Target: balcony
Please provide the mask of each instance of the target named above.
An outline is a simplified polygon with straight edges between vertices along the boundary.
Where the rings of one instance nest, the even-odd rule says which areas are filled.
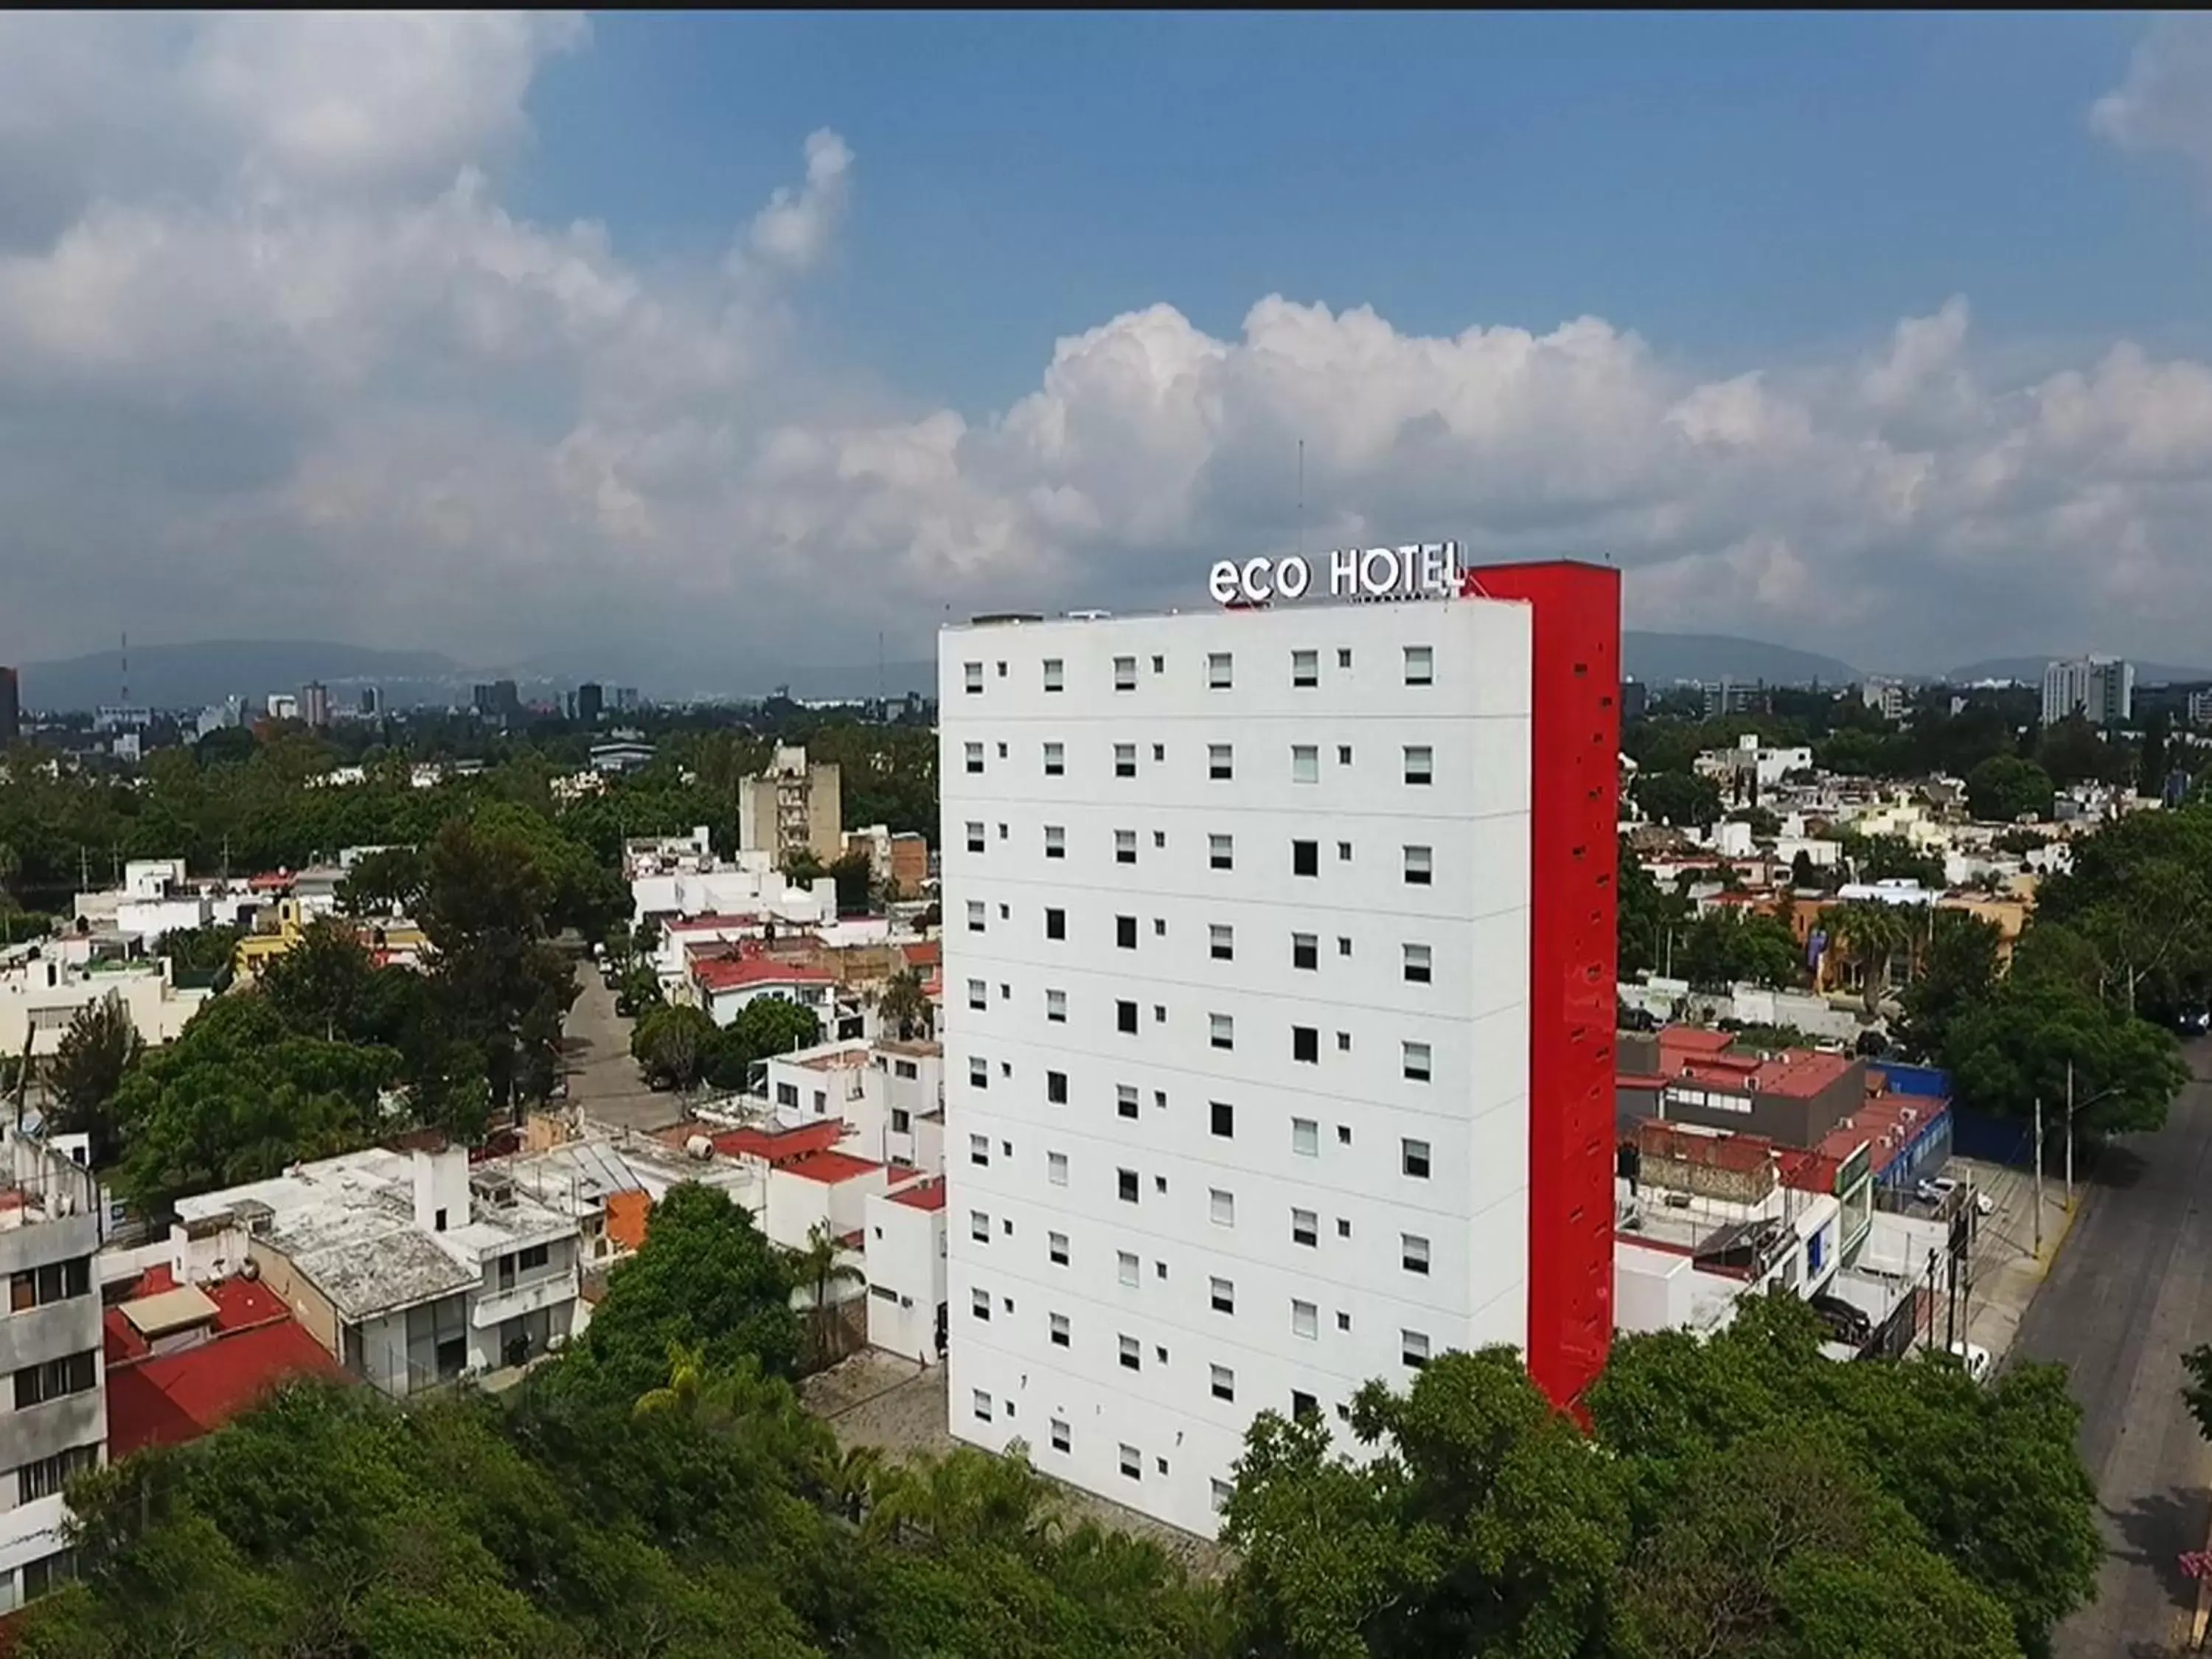
[[[470,1325],[479,1329],[495,1327],[505,1322],[574,1299],[577,1293],[577,1275],[572,1267],[566,1267],[528,1277],[520,1277],[507,1285],[477,1291],[470,1310]]]

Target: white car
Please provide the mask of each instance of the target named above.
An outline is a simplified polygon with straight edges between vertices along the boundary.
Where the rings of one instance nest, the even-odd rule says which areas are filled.
[[[1992,1368],[1992,1358],[1988,1350],[1982,1346],[1962,1340],[1954,1341],[1948,1346],[1951,1354],[1960,1360],[1970,1379],[1978,1383],[1987,1380]]]
[[[1951,1194],[1966,1183],[1948,1176],[1921,1180],[1916,1188],[1916,1195],[1923,1201],[1937,1205],[1948,1200]],[[1992,1200],[1978,1188],[1970,1188],[1977,1213],[1987,1217],[1993,1213],[1995,1206]]]

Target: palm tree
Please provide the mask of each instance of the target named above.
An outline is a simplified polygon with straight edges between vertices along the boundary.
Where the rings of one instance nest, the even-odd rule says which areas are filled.
[[[933,1022],[933,1010],[918,972],[909,966],[893,973],[885,981],[878,1000],[878,1014],[884,1022],[896,1026],[901,1039],[912,1039],[917,1030],[928,1036]]]
[[[635,1402],[634,1413],[641,1417],[668,1413],[690,1417],[697,1412],[706,1373],[703,1349],[697,1346],[669,1343],[670,1380],[667,1384],[647,1392]]]
[[[811,1304],[810,1316],[817,1365],[825,1365],[832,1361],[836,1317],[830,1294],[840,1286],[865,1282],[865,1275],[844,1259],[846,1252],[826,1222],[819,1222],[810,1231],[805,1247],[786,1252],[786,1260],[795,1281],[808,1291]]]
[[[1893,960],[1899,951],[1911,949],[1914,931],[1895,906],[1877,901],[1852,900],[1828,910],[1822,918],[1833,949],[1839,945],[1863,969],[1863,1001],[1867,1021],[1871,1022],[1879,1013],[1881,997],[1887,985]]]

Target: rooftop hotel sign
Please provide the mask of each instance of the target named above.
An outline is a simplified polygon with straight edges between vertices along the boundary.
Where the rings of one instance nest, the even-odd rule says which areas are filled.
[[[1211,568],[1207,589],[1215,603],[1224,605],[1300,599],[1316,592],[1316,581],[1326,575],[1326,594],[1331,598],[1375,600],[1443,597],[1459,592],[1462,580],[1460,550],[1455,541],[1391,547],[1337,550],[1310,561],[1298,554],[1277,560],[1264,556],[1216,562]]]

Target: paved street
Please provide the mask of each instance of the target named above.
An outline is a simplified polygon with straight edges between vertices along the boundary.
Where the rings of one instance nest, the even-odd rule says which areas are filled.
[[[2212,1171],[2212,1044],[2196,1042],[2187,1050],[2198,1080],[2182,1092],[2163,1131],[2106,1153],[2094,1194],[2018,1329],[2016,1356],[2065,1362],[2084,1413],[2081,1450],[2099,1491],[2109,1550],[2096,1602],[2060,1628],[2055,1659],[2159,1659],[2185,1649],[2196,1591],[2177,1570],[2180,1553],[2203,1547],[2211,1512],[2212,1456],[2180,1401],[2180,1352],[2212,1337],[2212,1309],[2205,1298],[2212,1238],[2206,1179]]]
[[[629,1049],[631,1022],[615,1014],[613,992],[591,963],[580,961],[576,973],[581,990],[566,1020],[563,1045],[569,1082],[569,1103],[593,1121],[615,1129],[649,1130],[674,1123],[684,1116],[681,1105],[675,1095],[652,1091],[643,1084]]]

